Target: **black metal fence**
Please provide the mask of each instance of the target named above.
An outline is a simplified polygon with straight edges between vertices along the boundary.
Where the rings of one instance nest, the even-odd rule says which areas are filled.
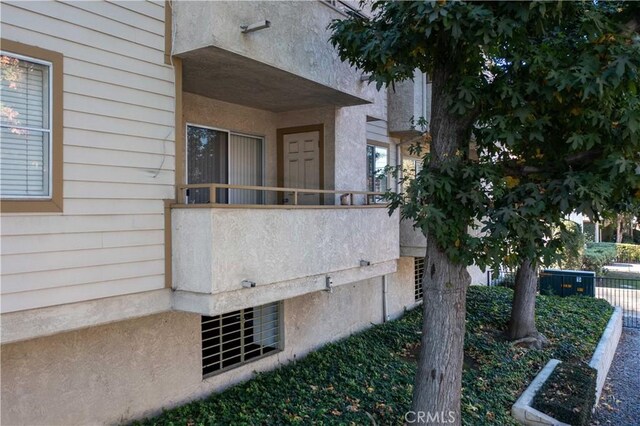
[[[596,277],[595,282],[595,289],[596,297],[607,300],[611,305],[621,307],[623,312],[623,327],[640,328],[640,279],[626,279],[607,277],[603,277]]]
[[[626,279],[603,276],[598,276],[593,279],[595,297],[607,300],[611,305],[621,307],[623,312],[623,326],[633,328],[640,328],[640,279]],[[498,270],[494,271],[487,271],[487,286],[503,286],[514,289],[515,284],[515,278],[516,272],[511,270]],[[538,281],[538,291],[540,291],[540,278]],[[571,276],[571,279],[575,280],[575,276]],[[571,282],[568,278],[566,282]]]

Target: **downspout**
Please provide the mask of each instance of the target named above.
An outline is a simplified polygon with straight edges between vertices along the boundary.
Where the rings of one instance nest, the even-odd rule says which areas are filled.
[[[396,167],[400,167],[400,171],[397,175],[396,180],[395,178],[396,189],[396,193],[400,193],[400,181],[403,177],[402,162],[400,156],[400,147],[401,143],[397,143],[399,144],[395,144],[396,156]]]
[[[382,278],[382,297],[383,319],[383,323],[388,321],[389,320],[388,311],[388,288],[387,275],[383,275]]]

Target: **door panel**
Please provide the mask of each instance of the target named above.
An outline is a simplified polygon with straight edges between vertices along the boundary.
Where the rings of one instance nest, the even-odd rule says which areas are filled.
[[[284,186],[291,188],[320,189],[319,132],[317,131],[308,132],[292,134],[285,134],[283,137],[284,151]],[[298,195],[298,204],[303,205],[318,205],[320,200],[320,195],[316,193],[306,193],[300,192]],[[284,198],[284,204],[293,204],[293,193],[287,193]]]
[[[229,183],[233,185],[259,186],[263,186],[263,146],[262,139],[253,137],[235,134],[231,134],[229,145]],[[263,191],[230,189],[229,192],[229,204],[263,204]]]

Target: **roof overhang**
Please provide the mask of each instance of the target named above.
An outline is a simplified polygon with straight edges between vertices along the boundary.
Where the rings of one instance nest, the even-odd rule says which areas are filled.
[[[208,46],[177,55],[183,62],[183,91],[227,102],[275,112],[281,112],[331,106],[340,107],[359,105],[371,103],[367,100],[344,92],[278,68],[214,46]]]

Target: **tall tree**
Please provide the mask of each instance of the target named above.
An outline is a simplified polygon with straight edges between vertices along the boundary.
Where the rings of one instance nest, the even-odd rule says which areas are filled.
[[[508,333],[512,339],[528,339],[537,347],[544,340],[537,331],[534,317],[537,276],[536,265],[549,264],[562,253],[561,239],[554,237],[554,228],[563,228],[563,217],[576,210],[596,219],[608,210],[630,205],[635,197],[633,189],[638,187],[637,166],[640,162],[639,126],[640,104],[636,93],[640,63],[640,45],[637,33],[629,29],[629,12],[635,12],[635,6],[622,3],[582,3],[575,13],[567,13],[554,25],[549,25],[544,34],[530,37],[528,45],[504,51],[498,59],[508,70],[508,78],[502,79],[496,87],[498,95],[491,107],[483,110],[476,129],[477,144],[493,156],[506,182],[506,190],[497,186],[495,203],[490,210],[487,228],[498,237],[493,240],[504,251],[507,261],[515,259],[518,266],[512,313]]]
[[[531,42],[544,40],[546,34],[563,20],[574,23],[591,22],[594,33],[602,35],[598,27],[602,16],[585,3],[461,2],[379,2],[372,4],[370,17],[355,15],[333,22],[331,41],[342,59],[370,74],[378,87],[411,78],[416,68],[429,74],[432,84],[432,114],[430,122],[430,153],[425,156],[425,166],[408,185],[406,193],[393,197],[392,208],[402,207],[402,217],[413,219],[427,236],[424,294],[424,320],[421,350],[413,397],[413,410],[432,414],[454,412],[456,423],[460,424],[460,401],[466,293],[470,280],[466,267],[474,262],[482,267],[493,257],[503,254],[496,241],[512,234],[525,243],[520,258],[534,260],[536,256],[526,249],[545,239],[543,226],[528,226],[520,236],[516,219],[502,229],[498,222],[518,215],[521,204],[517,199],[529,193],[543,194],[545,200],[552,196],[537,186],[534,167],[539,156],[559,159],[561,163],[553,168],[563,169],[592,155],[593,136],[578,133],[571,139],[545,140],[542,133],[568,124],[571,104],[562,109],[563,120],[527,114],[526,105],[536,93],[549,93],[553,98],[563,83],[552,74],[544,78],[526,69],[530,62],[517,56],[531,53]],[[570,205],[562,201],[563,194],[578,192],[590,187],[586,180],[572,181],[570,175],[553,184],[559,185],[556,201],[539,203],[533,200],[533,210],[538,209],[540,216],[553,218]],[[621,155],[620,150],[608,145],[606,151],[598,154],[600,169],[625,172],[632,156]],[[480,150],[479,160],[471,159],[468,148],[471,133],[476,133]],[[620,116],[618,127],[638,126],[638,115]],[[566,149],[559,149],[560,155],[554,152],[555,144],[574,146],[575,157],[565,157]],[[498,107],[508,104],[526,107],[512,113]],[[606,116],[584,117],[611,127]],[[596,190],[580,208],[589,210],[588,202],[597,201]],[[484,220],[484,233],[468,233]],[[628,59],[614,68],[627,72]],[[587,90],[599,90],[601,82],[597,80]],[[514,77],[521,74],[528,79],[529,86]],[[580,110],[574,110],[573,118],[583,120]],[[578,75],[573,78],[584,79],[590,75]],[[521,203],[531,203],[525,196]],[[506,187],[502,194],[495,191]],[[449,419],[440,417],[438,423]]]

